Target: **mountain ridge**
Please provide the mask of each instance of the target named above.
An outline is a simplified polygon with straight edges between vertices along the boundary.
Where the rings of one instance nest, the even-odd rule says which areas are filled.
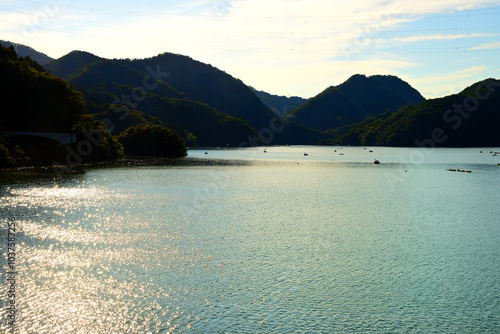
[[[259,99],[274,112],[281,117],[285,116],[290,112],[300,107],[309,100],[301,97],[295,96],[288,97],[284,96],[276,95],[263,91],[258,90],[253,87],[249,86]]]
[[[8,41],[0,40],[0,44],[8,48],[12,45],[18,56],[23,57],[29,56],[32,59],[41,65],[43,65],[53,60],[55,60],[54,59],[41,52],[38,51],[28,46]]]
[[[62,78],[66,79],[74,72],[89,64],[100,61],[104,61],[106,58],[99,57],[91,53],[84,51],[80,51],[74,50],[67,54],[44,65],[44,68],[53,74]]]
[[[357,124],[344,135],[337,138],[336,143],[355,145],[391,146],[454,147],[500,146],[500,136],[498,130],[498,124],[500,124],[500,112],[497,108],[500,104],[500,79],[489,78],[475,83],[456,94],[452,94],[444,97],[427,100],[417,105],[403,107],[396,112],[379,119],[370,119]]]
[[[272,142],[276,144],[316,144],[318,140],[325,142],[364,145],[415,145],[410,139],[422,137],[422,132],[429,132],[422,120],[449,128],[450,122],[443,122],[442,110],[463,100],[466,89],[459,93],[437,99],[427,100],[409,84],[396,76],[388,75],[367,76],[360,74],[354,75],[340,85],[330,86],[291,112],[284,117],[274,110],[271,103],[264,103],[265,97],[290,99],[255,90],[231,75],[212,66],[182,55],[167,53],[144,59],[105,59],[84,51],[73,51],[44,65],[55,75],[61,76],[81,89],[87,99],[87,106],[92,114],[103,119],[112,118],[111,123],[121,132],[127,127],[146,122],[153,124],[168,125],[193,139],[193,131],[199,134],[201,144],[217,145],[242,143],[253,145]],[[483,103],[481,109],[495,108],[496,94],[490,93],[494,97]],[[478,118],[498,117],[494,112],[483,110]],[[467,145],[467,140],[455,139],[449,141],[447,145]],[[471,85],[468,89],[476,89],[481,83],[498,81],[492,78]],[[116,110],[128,110],[126,122],[120,119],[125,115],[117,114]],[[481,119],[481,126],[491,132],[491,124]],[[449,118],[464,122],[466,118],[458,119],[456,115],[446,114]],[[131,93],[136,93],[138,100],[130,100]],[[471,133],[474,125],[462,127]],[[479,142],[473,138],[468,141],[474,145]],[[473,128],[476,137],[484,137]],[[138,96],[145,89],[144,100]],[[226,136],[222,132],[231,133],[231,140]],[[145,86],[154,86],[155,90],[148,90]],[[461,137],[468,137],[465,131]],[[496,137],[489,137],[495,143]],[[245,135],[238,136],[239,131]],[[217,137],[217,141],[209,140]]]
[[[173,120],[165,115],[174,115],[164,107],[171,105],[168,101],[160,102],[159,98],[181,99],[175,102],[177,111],[183,113],[183,105],[191,114],[194,106],[199,106],[201,112],[218,112],[217,117],[227,114],[226,120],[230,119],[239,127],[246,123],[254,129],[243,131],[238,143],[246,142],[250,145],[257,143],[305,143],[315,144],[325,136],[315,130],[307,128],[290,120],[286,120],[286,126],[282,127],[284,120],[274,114],[242,81],[219,69],[186,56],[169,53],[163,53],[153,57],[142,59],[104,59],[85,52],[74,51],[48,64],[46,68],[54,74],[62,77],[85,93],[93,89],[108,89],[111,94],[106,102],[108,105],[114,103],[108,99],[113,96],[114,100],[162,120],[168,123]],[[218,134],[213,136],[221,139],[216,145],[235,144],[235,133],[226,126],[226,130],[231,134],[231,140],[226,140]],[[134,93],[144,95],[137,104],[128,102],[123,97]],[[184,120],[176,125],[186,129],[193,126],[187,122],[196,122],[196,119]],[[118,87],[129,86],[129,94]],[[272,124],[279,131],[268,132]],[[86,98],[92,99],[95,94],[86,94]],[[250,133],[254,133],[256,138],[248,139]],[[187,99],[202,103],[187,103]],[[200,145],[208,145],[208,142],[199,142]],[[162,117],[160,104],[165,112]],[[258,132],[266,132],[267,137]],[[95,101],[88,101],[96,106]],[[152,105],[153,100],[159,104]],[[210,107],[205,109],[204,104]],[[156,95],[154,99],[148,98]]]
[[[302,106],[292,112],[295,120],[307,126],[323,131],[359,122],[372,115],[378,115],[389,112],[395,112],[401,107],[411,104],[416,104],[425,101],[422,95],[399,77],[378,75],[368,77],[357,73],[340,85],[329,87],[308,101]]]

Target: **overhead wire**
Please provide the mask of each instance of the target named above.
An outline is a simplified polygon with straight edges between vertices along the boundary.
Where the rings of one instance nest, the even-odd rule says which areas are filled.
[[[298,41],[303,41],[333,39],[337,39],[337,35],[350,36],[357,36],[364,33],[364,31],[323,31],[281,32],[249,32],[243,31],[232,33],[220,33],[220,31],[208,31],[205,29],[189,29],[179,28],[179,31],[191,33],[202,33],[205,35],[214,35],[222,37],[243,38],[268,38],[279,39],[292,38]],[[157,27],[108,22],[101,22],[97,20],[86,20],[71,18],[64,16],[58,16],[57,20],[70,23],[106,27],[120,29],[142,29],[148,31],[160,29],[162,27]],[[240,46],[228,45],[230,46],[210,44],[204,45],[197,43],[176,42],[180,45],[202,48],[215,49],[250,51],[285,52],[296,52],[301,49],[268,48]],[[499,25],[487,25],[483,26],[423,29],[380,29],[381,32],[386,33],[429,32],[434,31],[465,32],[478,29],[493,29],[500,28]],[[43,26],[34,28],[42,30],[52,31],[65,34],[70,34],[93,38],[119,40],[131,40],[129,37],[125,38],[105,36],[81,33],[64,29],[56,29],[51,27]],[[140,12],[114,11],[103,9],[97,9],[66,4],[63,6],[79,9],[104,12],[109,13],[141,16],[146,16],[150,13]],[[370,48],[370,52],[377,51],[390,51],[420,53],[435,53],[436,49],[428,47],[415,49],[397,48],[396,49]],[[301,53],[333,52],[339,49],[302,49]],[[473,49],[477,47],[470,47],[464,52],[472,52],[493,51],[500,48],[482,49]],[[472,14],[462,14],[461,17],[466,17],[482,15],[498,15],[500,13],[494,13]],[[437,49],[458,52],[459,47],[438,48]],[[0,22],[22,26],[27,26],[24,24],[18,23],[5,20],[0,20]],[[317,16],[316,18],[348,17],[344,15],[334,16]],[[456,16],[455,13],[434,15],[444,17]],[[284,16],[276,18],[287,18],[291,23],[295,22],[296,17],[289,18]],[[0,12],[5,11],[23,14],[19,12],[6,9],[0,9]],[[151,17],[161,17],[161,14],[155,14],[151,13]],[[187,17],[204,18],[202,15],[187,16]],[[166,15],[170,17],[186,17],[185,15],[180,16],[176,15]],[[144,43],[149,43],[144,39],[136,41]],[[148,42],[157,44],[157,40]],[[301,18],[313,18],[310,16],[305,16]],[[411,15],[425,15],[423,13]],[[494,33],[500,33],[495,30]]]
[[[134,11],[129,11],[121,9],[111,8],[104,8],[81,6],[68,3],[64,3],[61,7],[70,8],[95,12],[101,12],[109,14],[117,14],[135,16],[160,17],[170,18],[175,17],[192,17],[214,19],[219,19],[221,18],[207,15],[208,14],[180,13],[168,14],[164,13],[160,14],[156,12]],[[416,12],[409,12],[389,13],[392,17],[401,16],[413,16],[432,15],[432,17],[440,18],[449,17],[466,17],[488,15],[498,15],[500,12],[482,14],[478,13],[467,14],[467,12],[476,11],[491,10],[491,8],[486,8],[475,8],[460,10],[455,10],[447,13],[439,14],[430,11]],[[318,15],[306,15],[302,16],[298,15],[292,16],[293,19],[327,19],[340,18],[345,19],[349,18],[372,17],[377,16],[372,14],[352,13],[352,14]],[[238,19],[254,19],[258,21],[265,19],[290,19],[290,16],[266,16],[263,18],[262,15],[240,15],[234,17]],[[27,2],[36,3],[40,6],[40,1],[28,0],[24,0]]]

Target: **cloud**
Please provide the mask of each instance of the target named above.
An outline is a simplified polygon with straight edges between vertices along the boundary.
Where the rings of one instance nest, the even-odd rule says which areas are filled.
[[[457,71],[453,71],[444,73],[429,75],[418,78],[411,79],[415,86],[421,93],[421,94],[427,98],[434,98],[456,93],[461,91],[475,82],[485,79],[488,75],[491,69],[487,66],[473,66]]]
[[[500,42],[491,42],[493,43],[488,43],[484,44],[474,47],[470,48],[470,50],[483,50],[496,49],[500,48]]]
[[[499,34],[487,33],[474,33],[470,34],[450,34],[446,35],[444,34],[422,35],[403,37],[396,37],[392,39],[394,41],[407,43],[411,43],[425,41],[448,40],[476,37],[487,37],[496,36]]]
[[[405,30],[411,22],[416,28],[416,32],[429,29],[418,25],[420,20],[435,14],[447,15],[456,11],[498,4],[498,1],[480,0],[473,2],[462,0],[424,0],[418,1],[388,0],[359,0],[354,2],[318,0],[192,0],[180,2],[171,1],[131,2],[98,2],[94,0],[83,3],[75,0],[50,17],[29,40],[10,37],[15,41],[26,44],[53,57],[59,57],[75,49],[88,51],[105,58],[143,58],[166,52],[184,54],[222,69],[259,89],[265,89],[273,93],[312,96],[331,85],[340,83],[354,73],[403,75],[418,65],[425,71],[432,72],[436,65],[434,59],[425,63],[421,56],[412,58],[410,53],[396,53],[394,44],[495,36],[480,31],[473,34],[434,34],[383,38],[385,31]],[[477,50],[499,47],[497,42],[476,46]],[[430,96],[434,86],[425,86],[422,80],[418,82]],[[10,27],[0,21],[0,28],[3,34]],[[415,75],[426,75],[414,70]],[[16,31],[23,32],[21,24]],[[394,50],[390,54],[383,50]],[[442,75],[452,80],[452,76]]]
[[[351,76],[358,73],[367,75],[384,74],[393,74],[404,73],[406,69],[416,67],[417,63],[387,59],[377,59],[375,60],[364,60],[356,61],[340,60],[320,63],[305,61],[299,63],[295,63],[294,66],[275,66],[257,62],[249,64],[244,67],[232,64],[227,68],[230,73],[240,78],[244,78],[245,83],[259,89],[282,95],[297,95],[296,92],[301,92],[300,96],[307,97],[311,97],[318,94],[328,87],[340,84],[346,80]]]
[[[492,0],[481,0],[472,2],[461,0],[442,0],[438,1],[432,0],[406,1],[398,0],[400,13],[405,13],[411,15],[423,15],[421,16],[443,13],[458,13],[468,9],[485,7],[489,6],[498,5],[498,1]]]
[[[183,13],[188,16],[193,15],[211,15],[220,16],[227,15],[230,11],[232,7],[235,0],[196,0],[190,1],[177,2],[173,7],[176,13]]]

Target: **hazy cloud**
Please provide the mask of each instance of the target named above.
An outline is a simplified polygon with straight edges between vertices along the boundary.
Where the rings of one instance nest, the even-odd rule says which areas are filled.
[[[445,34],[423,35],[403,37],[396,37],[392,40],[400,42],[411,43],[424,41],[447,40],[459,39],[475,37],[483,37],[498,36],[498,34],[486,33],[474,33],[470,34]]]
[[[475,47],[469,48],[472,50],[484,50],[495,49],[500,48],[500,42],[491,42],[493,43],[489,43],[483,44]]]
[[[125,0],[110,2],[91,0],[84,2],[76,0],[63,6],[55,15],[43,16],[43,1],[24,11],[27,3],[9,1],[9,11],[19,3],[23,13],[10,13],[0,9],[2,38],[29,45],[53,57],[59,57],[75,49],[88,51],[106,58],[137,58],[150,57],[163,52],[180,53],[213,65],[237,77],[259,89],[266,89],[272,93],[310,96],[333,84],[338,84],[354,73],[408,75],[419,79],[426,72],[446,71],[437,67],[436,56],[448,65],[454,64],[454,54],[439,55],[432,50],[434,58],[424,57],[432,41],[442,41],[443,45],[466,38],[482,38],[480,45],[469,50],[478,51],[500,47],[493,39],[497,34],[493,31],[480,30],[455,32],[423,33],[430,28],[419,23],[431,16],[444,16],[435,18],[435,26],[457,28],[456,24],[477,26],[493,16],[468,17],[462,10],[500,5],[500,1],[431,0],[413,1],[361,0],[353,2],[316,0],[200,0],[179,2],[154,0],[142,3]],[[418,47],[419,56],[398,49],[399,44],[421,42]],[[495,62],[487,55],[482,55],[482,63]],[[465,62],[457,62],[455,66],[461,71]],[[427,89],[425,83],[416,89]],[[447,48],[455,51],[455,44]],[[469,78],[463,77],[461,82],[465,83]],[[393,35],[383,35],[391,30]],[[470,61],[466,66],[472,68]],[[31,29],[32,34],[25,34]]]

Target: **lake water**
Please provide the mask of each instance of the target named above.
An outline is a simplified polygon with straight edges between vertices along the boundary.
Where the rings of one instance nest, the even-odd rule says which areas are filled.
[[[500,333],[500,170],[500,157],[491,155],[500,148],[446,149],[371,148],[351,147],[296,147],[245,148],[230,150],[190,150],[189,157],[165,166],[127,166],[89,169],[85,174],[56,178],[52,175],[2,174],[0,180],[0,214],[2,222],[2,282],[6,280],[6,236],[8,217],[17,218],[16,283],[16,331],[5,322],[7,302],[2,298],[0,332],[31,333]],[[470,173],[449,172],[447,168],[472,170]],[[7,283],[1,283],[3,297],[7,292]],[[372,164],[376,157],[381,165]]]

